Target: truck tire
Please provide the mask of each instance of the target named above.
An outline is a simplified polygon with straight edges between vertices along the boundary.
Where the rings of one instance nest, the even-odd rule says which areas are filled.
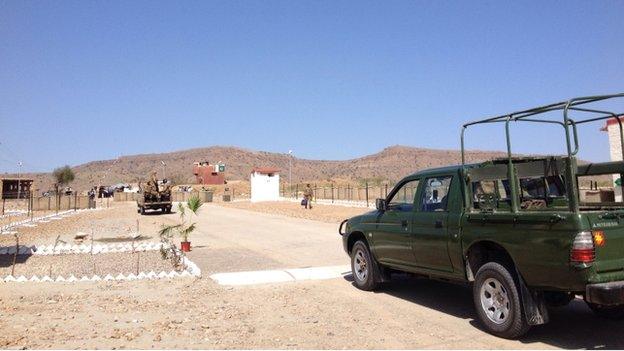
[[[587,304],[592,311],[598,316],[604,318],[614,320],[620,320],[624,318],[624,305],[609,306],[605,306],[591,303],[587,302]]]
[[[354,282],[357,288],[367,291],[373,291],[377,286],[377,272],[376,265],[368,247],[364,241],[360,240],[355,243],[351,251],[351,265]]]
[[[140,209],[140,213],[141,215],[145,215],[146,211],[144,206],[143,205]]]
[[[476,275],[473,287],[473,298],[478,317],[485,329],[492,334],[503,338],[512,339],[517,338],[527,332],[531,328],[526,320],[519,291],[512,275],[504,266],[496,262],[489,262],[480,267]]]

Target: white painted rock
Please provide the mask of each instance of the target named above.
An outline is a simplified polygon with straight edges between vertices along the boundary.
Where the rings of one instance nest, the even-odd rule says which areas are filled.
[[[184,272],[183,270],[181,274],[180,272],[180,277],[190,277],[192,276],[187,270],[184,270]]]
[[[172,271],[170,272],[166,275],[170,278],[174,278],[179,276],[179,275],[176,271]]]

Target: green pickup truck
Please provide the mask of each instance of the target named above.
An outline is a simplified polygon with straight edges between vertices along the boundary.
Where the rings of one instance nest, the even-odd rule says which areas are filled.
[[[488,332],[501,337],[516,338],[527,332],[531,326],[548,322],[548,307],[563,306],[576,297],[582,297],[596,314],[609,318],[624,318],[624,205],[620,180],[624,172],[624,161],[577,164],[579,145],[577,127],[592,122],[607,122],[619,132],[620,146],[624,152],[624,115],[595,108],[592,104],[602,104],[616,98],[624,98],[624,94],[583,97],[468,123],[461,130],[462,165],[420,171],[402,179],[384,199],[376,199],[376,210],[344,221],[339,228],[345,251],[350,255],[354,282],[359,289],[372,290],[391,277],[391,272],[405,272],[436,279],[471,284],[477,317]],[[512,153],[510,131],[512,125],[519,122],[548,124],[563,127],[567,154],[558,156],[530,157],[514,157]],[[466,164],[464,154],[464,133],[470,127],[498,122],[506,131],[507,157],[477,164]],[[563,112],[563,120],[551,119],[552,112]]]

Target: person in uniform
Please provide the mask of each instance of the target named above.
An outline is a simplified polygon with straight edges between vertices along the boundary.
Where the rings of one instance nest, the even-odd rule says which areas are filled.
[[[312,209],[312,202],[313,194],[313,190],[310,185],[311,184],[307,184],[305,190],[304,190],[305,208],[308,209]]]

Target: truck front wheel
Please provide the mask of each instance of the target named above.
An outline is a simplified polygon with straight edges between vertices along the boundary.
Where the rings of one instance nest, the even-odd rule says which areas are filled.
[[[376,273],[377,275],[376,265],[368,247],[361,239],[355,243],[351,251],[351,263],[352,273],[355,285],[360,289],[368,291],[374,290],[377,286],[377,280]]]
[[[509,271],[501,264],[494,262],[489,262],[480,267],[476,275],[473,287],[473,295],[475,307],[480,321],[488,332],[497,336],[505,338],[516,338],[526,333],[530,328],[524,316],[520,295],[515,282]]]

